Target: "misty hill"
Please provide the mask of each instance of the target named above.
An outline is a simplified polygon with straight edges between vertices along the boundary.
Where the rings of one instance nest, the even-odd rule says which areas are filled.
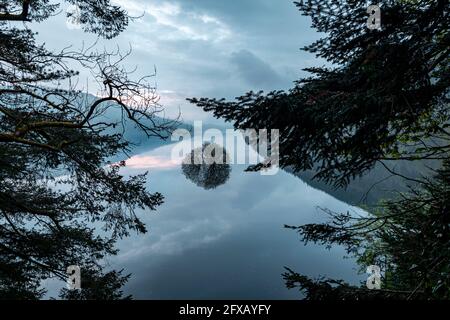
[[[401,193],[408,192],[409,190],[408,186],[415,186],[414,182],[405,179],[398,176],[393,176],[382,164],[377,164],[374,168],[361,177],[357,178],[350,182],[346,189],[340,188],[336,188],[323,182],[313,179],[315,172],[311,170],[302,172],[294,173],[290,167],[285,170],[300,178],[313,187],[321,190],[344,202],[361,207],[377,205],[381,199],[392,199],[396,197]],[[429,175],[431,170],[439,167],[439,162],[435,161],[388,161],[384,163],[393,171],[405,177],[414,179]]]

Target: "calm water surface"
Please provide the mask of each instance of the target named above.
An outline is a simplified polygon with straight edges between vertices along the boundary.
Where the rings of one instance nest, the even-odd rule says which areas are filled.
[[[107,260],[110,266],[134,274],[125,288],[125,293],[131,293],[136,299],[294,299],[302,297],[294,290],[287,290],[282,279],[283,267],[287,266],[301,273],[314,277],[322,275],[341,278],[353,282],[363,279],[365,275],[358,275],[353,259],[344,259],[345,251],[341,248],[334,248],[330,251],[322,247],[313,245],[304,246],[293,231],[284,228],[284,224],[295,225],[323,221],[325,217],[319,207],[324,207],[338,211],[359,211],[325,193],[310,187],[298,178],[282,171],[273,176],[263,176],[258,173],[244,173],[245,166],[233,165],[231,174],[227,183],[213,190],[204,190],[185,178],[178,163],[170,158],[172,146],[165,146],[133,157],[127,161],[126,174],[136,174],[149,171],[148,190],[161,192],[165,197],[165,203],[155,212],[139,212],[149,229],[147,235],[136,235],[118,242],[119,256]]]

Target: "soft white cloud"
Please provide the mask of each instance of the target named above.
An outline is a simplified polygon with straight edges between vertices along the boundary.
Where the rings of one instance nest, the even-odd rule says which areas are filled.
[[[182,8],[180,4],[176,2],[160,1],[154,1],[150,3],[146,3],[133,0],[121,1],[123,0],[115,0],[114,2],[127,10],[130,15],[139,17],[137,21],[142,32],[149,34],[155,35],[159,38],[176,41],[179,40],[185,40],[220,41],[230,37],[232,33],[229,27],[218,18],[203,12],[190,11]]]

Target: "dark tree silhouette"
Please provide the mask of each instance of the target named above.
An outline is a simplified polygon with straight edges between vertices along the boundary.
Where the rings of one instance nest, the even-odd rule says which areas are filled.
[[[435,176],[420,188],[411,189],[409,194],[403,194],[401,199],[384,203],[384,211],[372,214],[369,218],[360,218],[345,214],[327,211],[331,219],[330,223],[288,227],[297,230],[305,244],[310,241],[327,245],[338,244],[343,245],[348,252],[357,256],[363,272],[368,265],[376,265],[383,267],[382,290],[368,290],[364,284],[359,288],[331,279],[322,279],[315,282],[289,269],[284,275],[289,288],[297,287],[305,292],[308,299],[375,299],[379,298],[410,299],[450,299],[450,274],[449,270],[450,252],[450,162],[445,160],[443,167],[437,171]]]
[[[308,0],[296,2],[303,15],[311,17],[313,27],[327,35],[303,49],[329,61],[329,67],[307,68],[312,77],[298,80],[289,92],[277,91],[266,94],[250,92],[234,101],[201,98],[188,100],[218,117],[234,123],[235,129],[270,128],[280,129],[280,166],[299,171],[312,169],[316,171],[314,178],[344,188],[351,180],[364,174],[379,164],[394,175],[400,175],[384,162],[390,160],[420,161],[433,159],[441,162],[449,159],[450,144],[449,75],[449,0],[402,1],[394,0],[381,1],[382,25],[381,30],[368,30],[367,1]],[[333,219],[329,224],[309,225],[296,228],[305,240],[329,244],[342,244],[359,257],[362,265],[381,263],[384,291],[371,292],[333,280],[313,281],[290,270],[285,276],[289,287],[297,286],[307,293],[308,299],[377,297],[418,298],[447,298],[450,288],[448,263],[450,251],[450,242],[448,236],[448,163],[434,177],[404,177],[407,181],[416,183],[418,189],[411,190],[410,195],[400,194],[399,202],[389,202],[366,218],[356,218],[350,215],[330,213]]]
[[[198,186],[207,190],[214,189],[221,185],[225,184],[228,180],[231,172],[231,168],[226,151],[223,147],[213,143],[204,143],[202,147],[192,150],[190,154],[186,156],[182,163],[182,171],[186,178],[190,180]]]
[[[367,16],[366,1],[335,1],[314,0],[295,2],[304,15],[310,16],[316,29],[329,35],[304,49],[336,65],[335,67],[306,68],[314,76],[296,81],[296,86],[288,92],[278,91],[267,94],[251,92],[231,102],[220,99],[188,99],[193,103],[221,118],[233,122],[236,129],[259,129],[272,128],[280,130],[280,166],[293,166],[296,170],[317,169],[316,178],[332,182],[337,185],[346,185],[350,179],[371,169],[377,161],[392,159],[404,159],[413,160],[418,158],[441,159],[447,154],[449,147],[445,142],[449,138],[446,130],[449,116],[447,107],[449,38],[448,29],[448,0],[415,2],[383,1],[382,15],[383,27],[381,31],[369,31],[366,26]],[[443,140],[443,145],[435,142]]]
[[[130,144],[123,139],[122,130],[115,130],[127,121],[133,124],[149,136],[167,137],[172,124],[155,120],[155,114],[161,110],[155,90],[146,78],[132,80],[129,72],[120,66],[127,54],[116,53],[100,53],[87,49],[77,51],[66,49],[60,52],[52,52],[36,42],[35,35],[30,28],[36,23],[41,23],[59,10],[60,4],[44,0],[18,1],[0,0],[0,298],[39,299],[46,291],[39,289],[41,280],[52,278],[66,279],[66,267],[77,264],[88,277],[84,282],[85,286],[79,294],[62,293],[62,297],[97,298],[118,298],[122,295],[119,289],[127,278],[114,271],[103,274],[102,258],[117,252],[114,246],[115,241],[131,232],[146,233],[146,228],[134,211],[138,208],[153,210],[164,201],[161,194],[147,192],[145,188],[145,174],[125,179],[119,172],[124,163],[107,163],[108,158],[128,150]],[[67,3],[78,5],[81,13],[80,22],[84,30],[108,39],[117,35],[127,26],[129,18],[125,11],[105,0],[99,1],[90,0],[84,1],[68,0]],[[76,83],[78,72],[72,68],[86,69],[90,71],[102,90],[99,98],[89,99],[71,84]],[[112,107],[121,109],[122,118],[111,120],[103,116]],[[103,227],[101,234],[94,225]]]

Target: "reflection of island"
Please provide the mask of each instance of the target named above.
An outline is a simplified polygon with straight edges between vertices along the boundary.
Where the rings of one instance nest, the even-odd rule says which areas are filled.
[[[216,144],[204,143],[202,147],[192,150],[190,154],[183,160],[182,169],[184,175],[198,186],[208,190],[213,189],[225,183],[229,178],[231,171],[231,167],[229,163],[227,154],[224,148]]]

